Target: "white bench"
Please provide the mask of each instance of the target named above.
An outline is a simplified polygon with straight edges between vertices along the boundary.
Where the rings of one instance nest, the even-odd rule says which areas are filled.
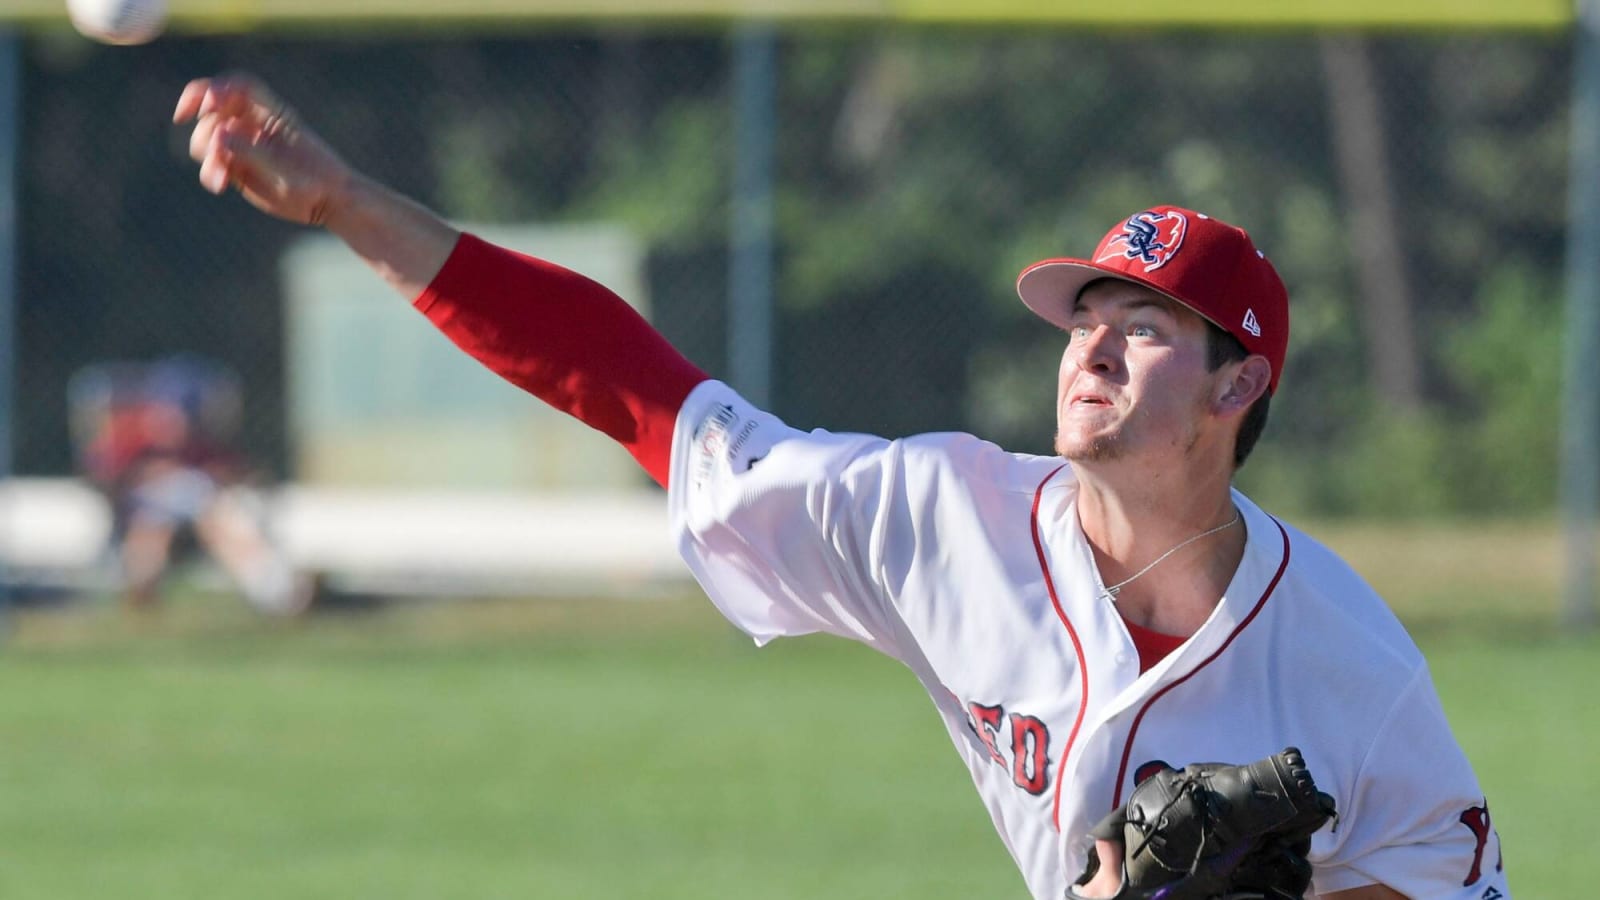
[[[665,498],[657,493],[507,495],[465,492],[405,493],[284,486],[264,496],[266,523],[296,568],[325,575],[337,587],[391,594],[647,594],[684,589],[690,577],[668,537]],[[85,586],[104,574],[111,516],[101,495],[77,480],[17,478],[0,483],[0,565],[8,582],[27,585]]]

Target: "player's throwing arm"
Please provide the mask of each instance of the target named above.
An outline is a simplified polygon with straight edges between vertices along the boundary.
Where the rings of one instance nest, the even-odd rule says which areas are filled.
[[[402,296],[407,298],[455,344],[503,378],[618,441],[658,483],[665,485],[676,416],[688,393],[708,376],[680,355],[622,299],[583,275],[488,244],[452,227],[434,213],[357,172],[301,121],[297,113],[252,76],[232,74],[191,81],[183,90],[173,115],[175,123],[194,123],[189,145],[203,188],[218,195],[232,188],[257,209],[290,222],[322,227],[337,236]]]

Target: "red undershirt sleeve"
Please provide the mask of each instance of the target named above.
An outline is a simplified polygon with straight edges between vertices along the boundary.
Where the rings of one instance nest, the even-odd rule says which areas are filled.
[[[675,417],[690,391],[709,377],[680,354],[630,306],[610,290],[580,274],[545,261],[500,248],[464,233],[439,273],[413,304],[454,343],[498,375],[618,441],[659,485],[667,485]]]

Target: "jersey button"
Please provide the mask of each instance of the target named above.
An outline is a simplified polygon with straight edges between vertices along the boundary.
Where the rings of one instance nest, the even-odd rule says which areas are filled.
[[[1130,655],[1126,652],[1118,652],[1115,657],[1115,661],[1120,665],[1124,665],[1128,663],[1130,659]]]

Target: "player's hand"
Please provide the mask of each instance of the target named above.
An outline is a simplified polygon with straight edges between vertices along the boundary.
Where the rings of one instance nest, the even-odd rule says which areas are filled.
[[[296,114],[256,79],[242,73],[192,80],[183,90],[174,112],[174,123],[195,122],[189,145],[191,157],[200,164],[199,181],[208,191],[219,195],[232,185],[252,205],[274,216],[299,223],[322,225],[352,179],[352,170],[322,139],[302,124]]]

